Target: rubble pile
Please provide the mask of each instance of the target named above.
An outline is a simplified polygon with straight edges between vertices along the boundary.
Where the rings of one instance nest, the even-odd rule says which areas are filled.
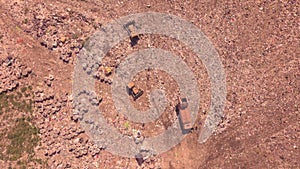
[[[71,168],[71,166],[70,162],[66,161],[67,160],[60,159],[54,160],[54,159],[50,161],[49,160],[50,166],[49,164],[50,168],[63,169],[67,168]]]
[[[47,117],[56,113],[61,110],[62,106],[66,106],[67,99],[61,100],[55,97],[54,96],[53,94],[47,95],[44,94],[43,90],[39,89],[38,89],[34,91],[35,98],[34,99],[35,105],[37,108],[37,112],[41,114],[43,117]]]
[[[75,121],[80,120],[82,120],[83,114],[88,112],[89,110],[92,106],[94,107],[99,105],[102,100],[102,97],[98,96],[94,93],[89,91],[84,90],[80,92],[79,92],[77,96],[75,96],[77,99],[73,101],[73,106],[74,110],[71,118]]]
[[[44,144],[46,150],[45,151],[45,156],[50,156],[50,157],[61,152],[62,149],[65,149],[68,142],[67,141],[73,139],[84,131],[79,128],[74,126],[55,126],[49,125],[52,123],[42,122],[40,125],[41,129],[40,130],[42,144]]]
[[[82,48],[86,38],[86,36],[92,34],[95,30],[101,26],[94,16],[89,14],[85,12],[83,13],[74,9],[68,8],[68,7],[47,5],[46,3],[42,2],[33,3],[29,6],[23,2],[19,2],[10,4],[11,10],[16,12],[11,13],[13,14],[16,21],[20,23],[21,27],[25,32],[30,34],[35,37],[40,41],[40,45],[43,46],[49,50],[54,51],[59,53],[59,57],[62,61],[66,63],[73,62],[75,56],[80,50]]]
[[[71,152],[75,155],[76,158],[79,158],[88,154],[94,156],[100,153],[100,148],[99,148],[95,145],[89,142],[87,139],[85,140],[82,138],[77,138],[75,139],[74,139],[72,144],[70,145],[69,150]]]
[[[63,128],[61,128],[61,135],[63,139],[68,140],[74,139],[75,137],[84,132],[84,130],[83,130],[79,127],[75,125],[69,125],[71,126],[66,126]]]
[[[57,158],[60,158],[62,154],[70,154],[68,155],[70,158],[81,159],[86,159],[94,156],[100,153],[102,148],[90,142],[84,131],[79,124],[69,120],[70,116],[67,109],[70,98],[67,94],[61,96],[57,94],[56,95],[46,90],[39,88],[34,90],[35,99],[34,100],[36,109],[36,123],[40,130],[40,136],[42,144],[41,149],[45,157],[51,159],[48,161],[50,166],[54,166],[60,168],[67,168],[73,166],[73,163],[79,163],[75,161],[68,163],[64,160],[57,160]],[[94,97],[91,102],[95,104],[99,103],[99,99],[97,102]]]
[[[54,76],[53,75],[49,75],[49,76],[44,78],[44,81],[47,86],[50,87],[52,86],[52,83],[54,79]]]
[[[109,85],[113,83],[113,81],[111,77],[106,75],[105,74],[103,70],[102,71],[103,67],[100,67],[98,71],[94,73],[93,77],[99,81],[105,83]]]
[[[94,155],[99,154],[101,149],[97,146],[92,143],[87,139],[83,139],[80,134],[84,133],[84,131],[79,127],[75,125],[77,124],[72,124],[68,126],[67,124],[58,126],[52,126],[53,123],[45,122],[40,123],[40,125],[41,129],[40,130],[42,145],[43,144],[45,148],[45,156],[49,156],[50,157],[60,153],[63,150],[67,150],[77,158],[80,158],[87,155],[96,156]]]
[[[48,13],[50,11],[45,11],[45,13],[35,13],[31,22],[36,23],[31,27],[27,27],[27,31],[34,34],[38,38],[40,38],[40,44],[50,50],[60,52],[60,59],[67,63],[72,59],[72,56],[75,56],[79,52],[83,45],[84,40],[78,37],[83,33],[69,32],[65,32],[64,27],[71,23],[66,22],[74,18],[76,19],[80,18],[80,14],[76,13],[72,13],[71,11],[62,13],[56,13],[52,14]]]
[[[140,166],[141,169],[161,169],[161,160],[160,158],[153,157],[145,159],[141,165]]]
[[[10,56],[9,56],[4,60],[0,60],[0,93],[8,91],[11,91],[16,88],[19,84],[19,79],[20,79],[27,76],[31,73],[31,69],[22,64],[16,59]]]

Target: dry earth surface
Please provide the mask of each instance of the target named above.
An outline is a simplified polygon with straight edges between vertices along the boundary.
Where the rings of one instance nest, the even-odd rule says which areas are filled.
[[[276,1],[268,0],[243,1],[239,0],[213,1],[153,0],[148,1],[76,0],[61,0],[57,1],[43,0],[0,0],[0,164],[1,168],[157,168],[184,169],[205,168],[299,168],[300,144],[300,115],[299,111],[300,91],[300,50],[299,16],[300,2],[295,0]],[[197,143],[198,133],[202,126],[209,108],[210,100],[210,88],[209,79],[204,65],[195,56],[189,47],[174,39],[158,35],[142,35],[136,46],[131,46],[129,38],[111,49],[104,59],[102,65],[114,68],[132,52],[149,47],[155,47],[167,50],[182,58],[191,69],[197,79],[201,98],[198,118],[194,126],[195,130],[187,135],[181,143],[169,151],[154,157],[149,158],[140,166],[135,159],[117,156],[110,153],[103,147],[96,145],[82,129],[79,122],[72,112],[72,75],[76,57],[88,38],[103,25],[122,16],[130,14],[150,11],[166,13],[178,16],[194,24],[206,35],[218,51],[226,73],[227,96],[223,119],[215,133],[203,144]],[[138,129],[145,138],[161,133],[177,119],[174,109],[178,92],[178,86],[173,78],[164,72],[156,70],[148,70],[136,75],[133,81],[146,92],[136,102],[131,98],[132,103],[138,110],[146,110],[149,106],[148,98],[150,91],[156,88],[164,88],[167,94],[168,104],[166,109],[159,119],[149,124],[130,123],[123,115],[116,112],[111,97],[111,80],[115,73],[107,77],[102,73],[104,67],[100,67],[97,93],[102,99],[99,106],[108,122],[125,135],[134,136]]]

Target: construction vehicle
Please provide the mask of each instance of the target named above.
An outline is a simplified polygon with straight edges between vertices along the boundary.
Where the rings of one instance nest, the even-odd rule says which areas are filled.
[[[139,38],[138,37],[139,35],[136,30],[135,22],[134,21],[130,21],[132,22],[129,22],[125,25],[124,26],[128,33],[131,39]]]
[[[190,109],[189,111],[188,105],[187,98],[182,98],[178,97],[178,102],[179,102],[177,106],[178,114],[179,112],[180,119],[182,123],[182,126],[184,130],[188,130],[192,129],[192,123]]]
[[[128,27],[129,33],[130,31],[130,36],[132,39],[138,37],[139,34],[136,32],[136,27],[132,24],[131,23]]]
[[[138,42],[139,38],[139,34],[137,32],[137,28],[135,24],[135,21],[131,21],[124,25],[125,30],[127,31],[131,41],[131,46],[135,46]]]
[[[128,93],[131,95],[132,95],[133,99],[135,100],[139,98],[143,93],[143,90],[142,90],[135,86],[136,85],[132,82],[130,82],[127,86]]]
[[[108,67],[105,67],[104,72],[106,76],[108,76],[112,74],[112,68]]]

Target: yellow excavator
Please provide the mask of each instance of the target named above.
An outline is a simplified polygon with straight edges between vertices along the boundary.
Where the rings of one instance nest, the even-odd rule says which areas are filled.
[[[109,67],[106,66],[104,70],[105,75],[108,76],[112,74],[112,69],[113,68]]]

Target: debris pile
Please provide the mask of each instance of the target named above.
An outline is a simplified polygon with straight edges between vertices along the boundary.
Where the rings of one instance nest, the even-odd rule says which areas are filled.
[[[52,83],[54,79],[54,76],[53,75],[49,75],[49,76],[44,78],[44,81],[47,86],[50,87],[52,86]]]
[[[37,112],[41,114],[43,117],[47,117],[56,113],[61,110],[62,106],[66,106],[66,99],[62,100],[61,100],[57,98],[52,94],[46,95],[43,91],[42,89],[37,89],[34,91],[35,99],[34,97],[35,105],[37,108]]]
[[[57,94],[53,94],[49,91],[38,88],[34,90],[35,97],[34,101],[37,109],[36,112],[36,116],[35,120],[40,130],[41,145],[40,149],[43,153],[45,157],[50,159],[48,162],[50,166],[66,168],[73,166],[74,163],[79,163],[75,161],[67,163],[65,160],[57,160],[57,158],[61,158],[62,155],[68,154],[67,156],[85,160],[99,154],[102,148],[98,146],[91,142],[85,134],[84,130],[80,127],[79,123],[69,122],[70,116],[67,109],[70,98],[67,94],[61,96]],[[99,104],[99,100],[94,97],[90,100],[92,104]]]
[[[73,145],[72,143],[68,150],[74,154],[76,158],[79,158],[88,154],[94,156],[100,153],[100,148],[99,148],[95,145],[91,143],[90,143],[88,139],[78,138],[77,138],[73,140]]]
[[[43,2],[32,3],[28,4],[24,2],[20,2],[18,3],[13,3],[10,8],[11,8],[12,14],[16,21],[19,22],[21,28],[27,33],[35,37],[39,40],[41,46],[43,46],[49,50],[52,51],[58,52],[60,58],[63,62],[68,63],[72,63],[75,57],[74,57],[80,50],[83,46],[88,35],[90,35],[94,31],[101,26],[97,18],[90,14],[86,12],[82,12],[77,10],[62,6],[58,8],[51,5],[50,6]]]
[[[94,73],[94,78],[95,78],[101,82],[111,85],[109,84],[112,84],[113,81],[112,80],[111,75],[113,71],[111,67],[108,67],[100,66],[98,71]]]
[[[19,84],[19,79],[20,79],[27,76],[31,73],[31,69],[22,64],[16,59],[10,56],[9,56],[4,60],[0,60],[0,93],[14,90]]]
[[[84,113],[87,113],[92,106],[98,106],[102,100],[102,97],[97,96],[96,94],[89,91],[85,91],[85,90],[81,92],[76,96],[77,98],[77,100],[73,102],[73,106],[74,110],[73,113],[72,118],[74,121],[81,120]]]
[[[161,160],[160,158],[152,157],[150,158],[149,158],[142,160],[144,162],[140,163],[139,162],[140,168],[145,169],[161,169]]]

